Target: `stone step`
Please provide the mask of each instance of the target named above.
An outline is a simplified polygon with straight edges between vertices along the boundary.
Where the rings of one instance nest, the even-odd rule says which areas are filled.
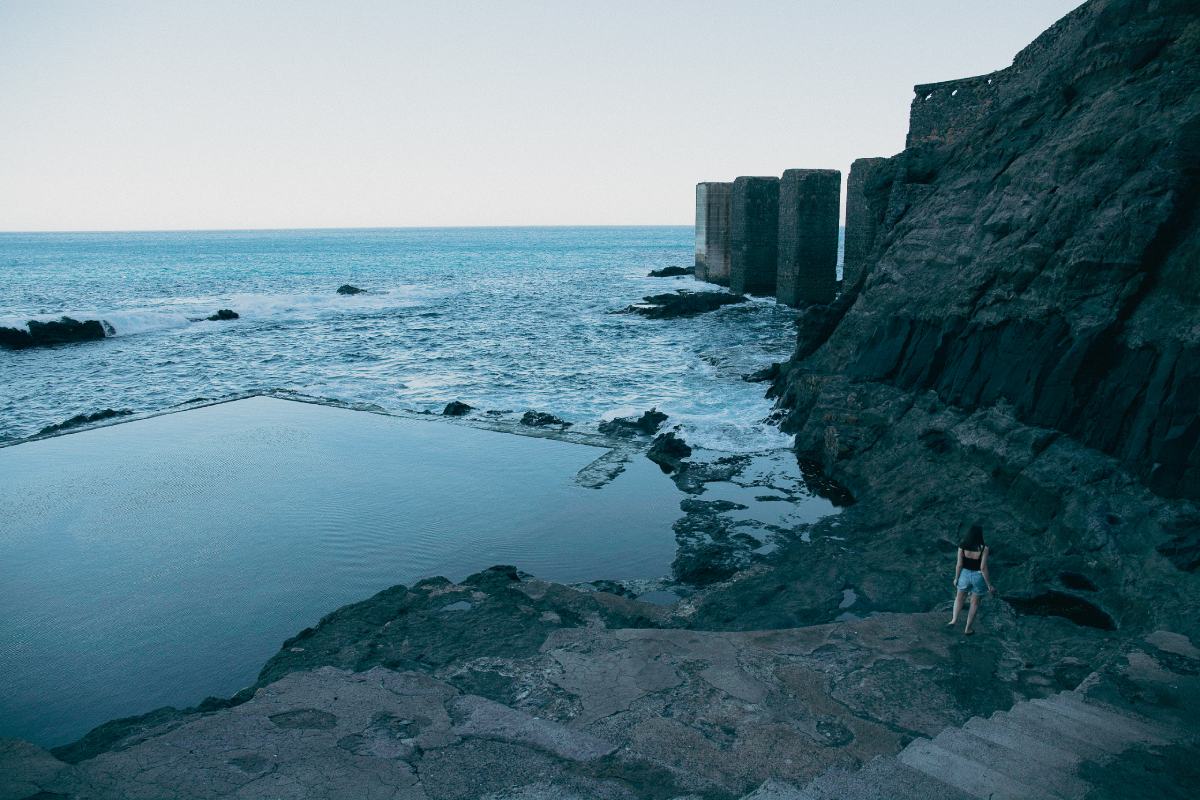
[[[1066,724],[1061,717],[1047,713],[1030,715],[1026,713],[1014,715],[1012,711],[995,713],[988,721],[987,731],[1010,737],[1040,742],[1044,747],[1052,748],[1075,755],[1081,760],[1093,760],[1110,755],[1113,751],[1088,741],[1061,734],[1061,726]]]
[[[1072,717],[1085,724],[1089,723],[1111,729],[1126,731],[1130,736],[1132,741],[1141,741],[1161,744],[1166,742],[1155,726],[1131,713],[1089,702],[1072,692],[1064,692],[1049,698],[1039,699],[1030,702],[1043,707],[1052,708],[1059,713]]]
[[[990,800],[1062,800],[1045,786],[1032,786],[1016,780],[986,765],[940,747],[927,739],[918,739],[907,746],[897,757],[903,763],[912,768],[927,774],[974,797]]]
[[[963,730],[975,736],[1014,750],[1024,752],[1032,759],[1049,766],[1065,770],[1074,770],[1084,758],[1078,753],[1069,751],[1058,746],[1061,742],[1048,738],[1036,738],[1018,728],[998,721],[976,717],[966,723]]]
[[[927,800],[932,797],[941,800],[972,800],[973,797],[923,772],[918,771],[900,762],[894,757],[878,757],[856,772],[832,771],[817,778],[804,789],[816,800],[907,800]]]
[[[1028,785],[1047,789],[1056,796],[1073,800],[1078,800],[1086,795],[1088,788],[1087,784],[1072,775],[1073,769],[1065,769],[1060,765],[1049,765],[1030,756],[1041,747],[1039,742],[1026,739],[1023,744],[1011,748],[974,735],[962,729],[947,729],[932,740],[935,745],[977,763],[983,764],[1003,775]]]
[[[1124,733],[1108,730],[1096,724],[1085,724],[1074,718],[1063,714],[1058,708],[1030,703],[1020,703],[1005,714],[1005,720],[1039,727],[1061,741],[1061,747],[1096,755],[1096,751],[1109,754],[1117,754],[1128,748],[1130,740]]]

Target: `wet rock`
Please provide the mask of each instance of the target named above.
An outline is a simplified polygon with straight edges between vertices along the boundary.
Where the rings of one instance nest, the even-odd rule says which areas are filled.
[[[647,452],[647,457],[659,465],[663,472],[668,473],[680,470],[683,466],[683,460],[689,457],[692,453],[692,448],[682,439],[678,437],[672,432],[658,435]]]
[[[548,413],[530,410],[525,412],[520,420],[520,424],[531,427],[548,427],[555,426],[563,428],[570,427],[572,423],[564,420]]]
[[[225,321],[238,319],[240,315],[230,309],[220,309],[215,313],[206,318],[209,321]]]
[[[442,412],[443,416],[459,417],[468,414],[473,408],[473,406],[457,400],[448,403],[444,408]]]
[[[361,293],[365,293],[365,290],[350,284],[343,284],[337,288],[336,292],[341,295],[356,295]]]
[[[780,363],[772,363],[772,364],[748,374],[742,376],[742,379],[747,382],[773,382],[780,374]]]
[[[653,270],[648,273],[648,277],[655,277],[657,278],[682,276],[695,274],[695,267],[668,266],[664,268]]]
[[[63,315],[58,321],[43,321],[31,320],[27,322],[27,329],[4,327],[0,327],[0,347],[13,350],[57,345],[103,339],[107,335],[112,335],[114,331],[110,325],[99,320],[90,320],[80,321]]]
[[[690,292],[681,290],[674,293],[666,293],[643,297],[643,303],[629,306],[621,313],[635,313],[655,319],[666,319],[693,316],[715,310],[727,305],[748,302],[746,297],[723,292]]]
[[[655,407],[645,412],[639,417],[620,417],[599,424],[598,429],[601,433],[624,438],[631,438],[637,436],[649,436],[655,434],[668,417],[666,413],[658,412]]]
[[[110,408],[89,414],[80,414],[72,417],[62,422],[44,427],[39,431],[38,435],[48,435],[92,423],[125,416],[133,414],[132,410],[126,409],[116,410]]]

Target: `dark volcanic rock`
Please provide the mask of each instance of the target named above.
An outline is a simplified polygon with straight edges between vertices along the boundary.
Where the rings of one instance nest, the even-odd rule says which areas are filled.
[[[601,433],[624,438],[653,435],[667,419],[668,415],[654,408],[645,412],[639,417],[620,417],[599,424],[598,429]]]
[[[655,319],[665,319],[692,316],[712,311],[727,305],[748,302],[746,297],[722,292],[688,292],[680,290],[674,293],[668,293],[646,296],[643,304],[633,305],[624,309],[624,313],[635,313]]]
[[[1152,4],[1133,0],[1084,3],[1016,56],[1013,67],[983,78],[919,87],[908,149],[872,170],[864,193],[878,226],[859,292],[800,349],[796,384],[810,374],[839,373],[860,381],[882,381],[914,393],[933,390],[942,401],[971,411],[1004,399],[1025,424],[1057,430],[1118,459],[1163,496],[1200,498],[1200,292],[1200,87],[1195,5],[1181,0]],[[788,429],[804,425],[804,403],[796,399]]]
[[[679,266],[669,266],[661,269],[653,270],[648,273],[648,277],[673,277],[689,275],[695,275],[695,267],[688,268]]]
[[[128,409],[115,410],[110,408],[89,414],[80,414],[72,417],[62,422],[44,427],[39,431],[37,435],[46,435],[55,433],[88,424],[114,418],[131,415],[132,411]]]
[[[450,416],[454,417],[463,416],[469,413],[474,407],[455,399],[446,405],[442,412],[443,416]]]
[[[229,309],[220,309],[214,314],[206,318],[209,321],[225,321],[237,319],[239,318],[239,314]]]
[[[655,438],[647,453],[647,457],[659,465],[663,472],[668,473],[680,470],[684,464],[682,460],[692,455],[692,448],[672,432],[668,432]]]
[[[742,376],[742,379],[747,382],[771,382],[775,380],[779,377],[781,364],[777,363],[773,363],[768,366]]]
[[[336,290],[339,295],[354,295],[362,293],[366,291],[358,287],[348,284],[343,284]]]
[[[59,320],[42,322],[34,320],[27,321],[28,330],[16,328],[0,327],[0,346],[9,349],[22,349],[40,346],[49,346],[102,339],[114,332],[110,325],[99,320],[90,320],[80,321],[63,315]]]
[[[520,420],[520,424],[531,427],[548,427],[553,426],[564,427],[569,427],[573,424],[548,413],[530,410],[525,412]]]

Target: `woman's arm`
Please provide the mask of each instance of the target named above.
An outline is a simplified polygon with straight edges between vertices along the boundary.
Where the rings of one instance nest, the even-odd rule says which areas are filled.
[[[991,583],[989,573],[987,560],[990,549],[985,546],[981,555],[981,561],[980,570],[988,587],[989,592],[995,593],[995,590]]]
[[[953,585],[957,587],[962,568],[963,556],[963,552],[962,548],[958,548],[957,553],[957,557],[954,578]]]

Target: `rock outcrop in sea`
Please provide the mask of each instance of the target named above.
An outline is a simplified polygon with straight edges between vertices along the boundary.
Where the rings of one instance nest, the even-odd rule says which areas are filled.
[[[0,327],[0,347],[13,350],[97,340],[113,334],[112,327],[99,320],[78,320],[63,315],[59,320],[42,321],[28,320],[26,329],[7,327]]]
[[[673,293],[665,293],[643,297],[642,303],[629,306],[620,313],[634,313],[654,319],[667,319],[692,316],[716,310],[727,305],[742,303],[748,300],[742,295],[723,292],[697,292],[680,290]]]

